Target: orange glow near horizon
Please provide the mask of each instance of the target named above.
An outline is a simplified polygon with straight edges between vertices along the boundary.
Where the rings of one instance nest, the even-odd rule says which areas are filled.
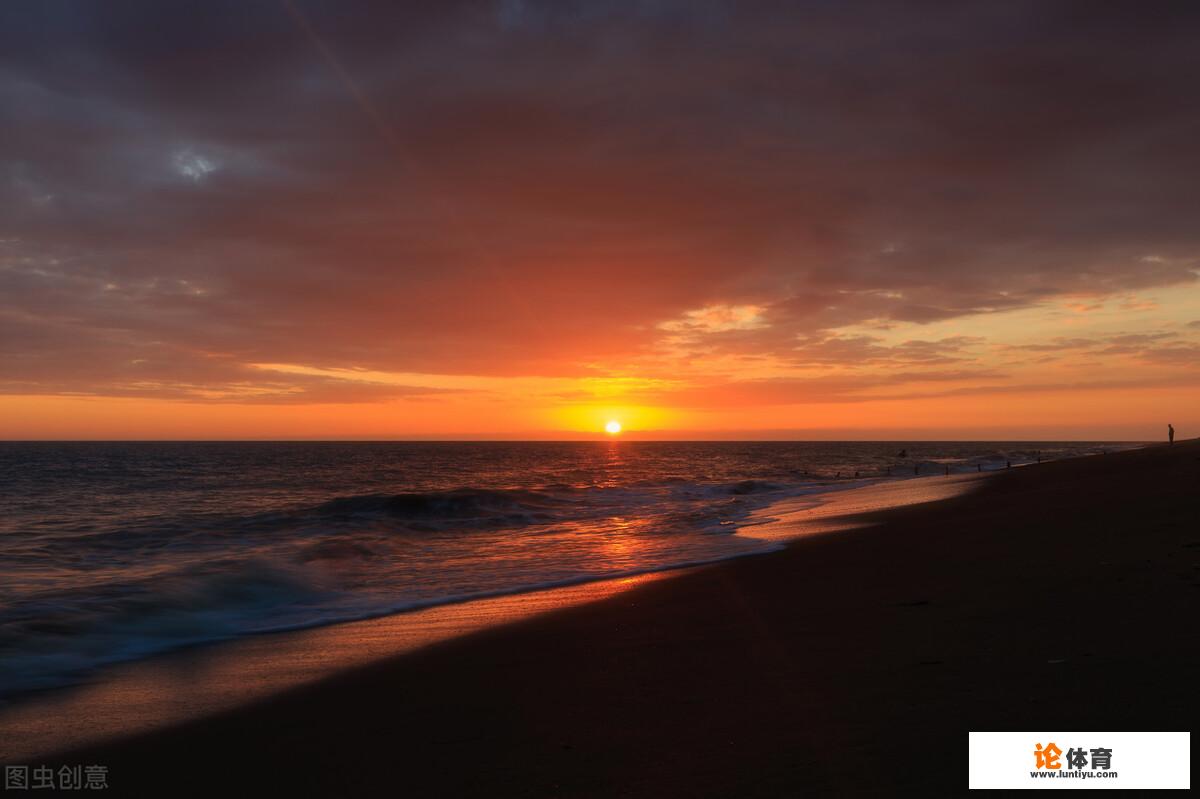
[[[1200,343],[1191,308],[1200,307],[1200,292],[1193,288],[1145,300],[1141,317],[1125,312],[1080,311],[1062,304],[926,324],[832,331],[794,358],[712,350],[706,358],[694,358],[670,324],[652,348],[619,366],[591,364],[584,375],[549,376],[397,373],[367,369],[255,363],[244,366],[245,381],[208,392],[182,392],[169,385],[131,385],[121,390],[132,395],[0,394],[0,439],[813,439],[959,438],[1154,440],[1173,421],[1183,439],[1200,429],[1200,371],[1190,358]],[[770,332],[756,309],[695,314],[721,334]],[[709,334],[689,338],[687,348],[705,347]],[[327,399],[307,399],[315,383]]]

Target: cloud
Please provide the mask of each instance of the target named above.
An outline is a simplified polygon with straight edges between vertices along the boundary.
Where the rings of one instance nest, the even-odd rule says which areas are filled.
[[[1077,366],[1094,365],[1102,362],[1087,362],[1078,360],[1081,355],[1101,356],[1110,362],[1115,356],[1124,356],[1144,363],[1155,364],[1175,364],[1183,366],[1200,368],[1200,344],[1183,339],[1178,331],[1170,330],[1160,330],[1155,332],[1133,333],[1119,333],[1088,338],[1075,338],[1058,337],[1045,343],[1025,344],[1006,344],[999,347],[1001,353],[1026,357],[1024,353],[1048,353],[1045,363],[1069,358]]]
[[[675,333],[706,334],[719,333],[734,330],[751,330],[766,327],[767,323],[762,314],[763,310],[760,306],[750,305],[733,306],[727,305],[713,305],[702,308],[686,311],[680,319],[659,323],[658,328]]]
[[[183,176],[197,182],[203,179],[218,169],[217,164],[205,156],[190,150],[185,149],[176,153],[172,159],[175,169]]]
[[[1166,346],[1150,347],[1140,351],[1138,355],[1141,359],[1153,363],[1176,365],[1193,370],[1200,370],[1200,344],[1190,343],[1173,343]]]
[[[555,3],[525,2],[356,5],[353,13],[321,3],[297,3],[318,44],[278,5],[48,2],[0,9],[0,204],[0,304],[5,332],[0,366],[10,390],[190,394],[243,380],[239,365],[260,362],[458,374],[572,376],[658,354],[670,338],[683,349],[788,358],[793,363],[956,364],[970,357],[971,342],[894,345],[837,331],[859,325],[923,324],[1195,282],[1200,249],[1197,126],[1194,4],[1169,4],[1148,15],[1133,4],[1016,3],[896,4]],[[312,383],[298,393],[315,400],[352,387]]]
[[[637,401],[674,407],[710,409],[728,407],[813,404],[818,403],[852,403],[904,398],[946,395],[945,389],[930,389],[931,385],[950,383],[974,383],[973,390],[1007,377],[1005,373],[980,369],[963,370],[911,372],[896,372],[888,374],[837,374],[809,377],[789,377],[703,382],[691,386],[669,387],[634,395]]]

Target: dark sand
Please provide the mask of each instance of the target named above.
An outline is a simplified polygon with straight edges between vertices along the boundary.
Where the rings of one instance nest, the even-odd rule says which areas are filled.
[[[111,795],[594,796],[779,796],[874,793],[955,794],[965,791],[967,730],[1185,730],[1198,715],[1196,680],[1200,662],[1195,620],[1200,592],[1200,443],[1182,444],[1033,466],[996,474],[967,496],[875,514],[881,525],[801,539],[780,553],[728,562],[649,584],[612,598],[460,638],[354,670],[223,715],[40,761],[108,764]]]

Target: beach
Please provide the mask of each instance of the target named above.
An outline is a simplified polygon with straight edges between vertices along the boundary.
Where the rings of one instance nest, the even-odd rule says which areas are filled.
[[[1193,620],[1197,607],[1200,500],[1200,444],[1191,442],[1040,464],[991,474],[957,497],[862,514],[863,526],[803,536],[779,552],[731,560],[632,587],[604,598],[434,643],[406,654],[354,666],[262,700],[148,733],[36,758],[45,764],[103,763],[113,795],[207,796],[224,791],[286,795],[545,796],[761,796],[919,792],[934,796],[966,789],[966,731],[1020,729],[1184,730],[1198,712],[1193,680],[1200,662]]]

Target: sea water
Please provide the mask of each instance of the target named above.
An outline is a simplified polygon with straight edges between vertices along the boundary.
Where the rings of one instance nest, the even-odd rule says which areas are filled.
[[[1098,443],[878,442],[613,442],[271,443],[0,442],[0,698],[80,679],[99,666],[187,645],[397,612],[432,605],[703,563],[771,551],[781,542],[743,534],[750,514],[782,500],[890,478],[975,471],[1117,449],[1127,445]]]

